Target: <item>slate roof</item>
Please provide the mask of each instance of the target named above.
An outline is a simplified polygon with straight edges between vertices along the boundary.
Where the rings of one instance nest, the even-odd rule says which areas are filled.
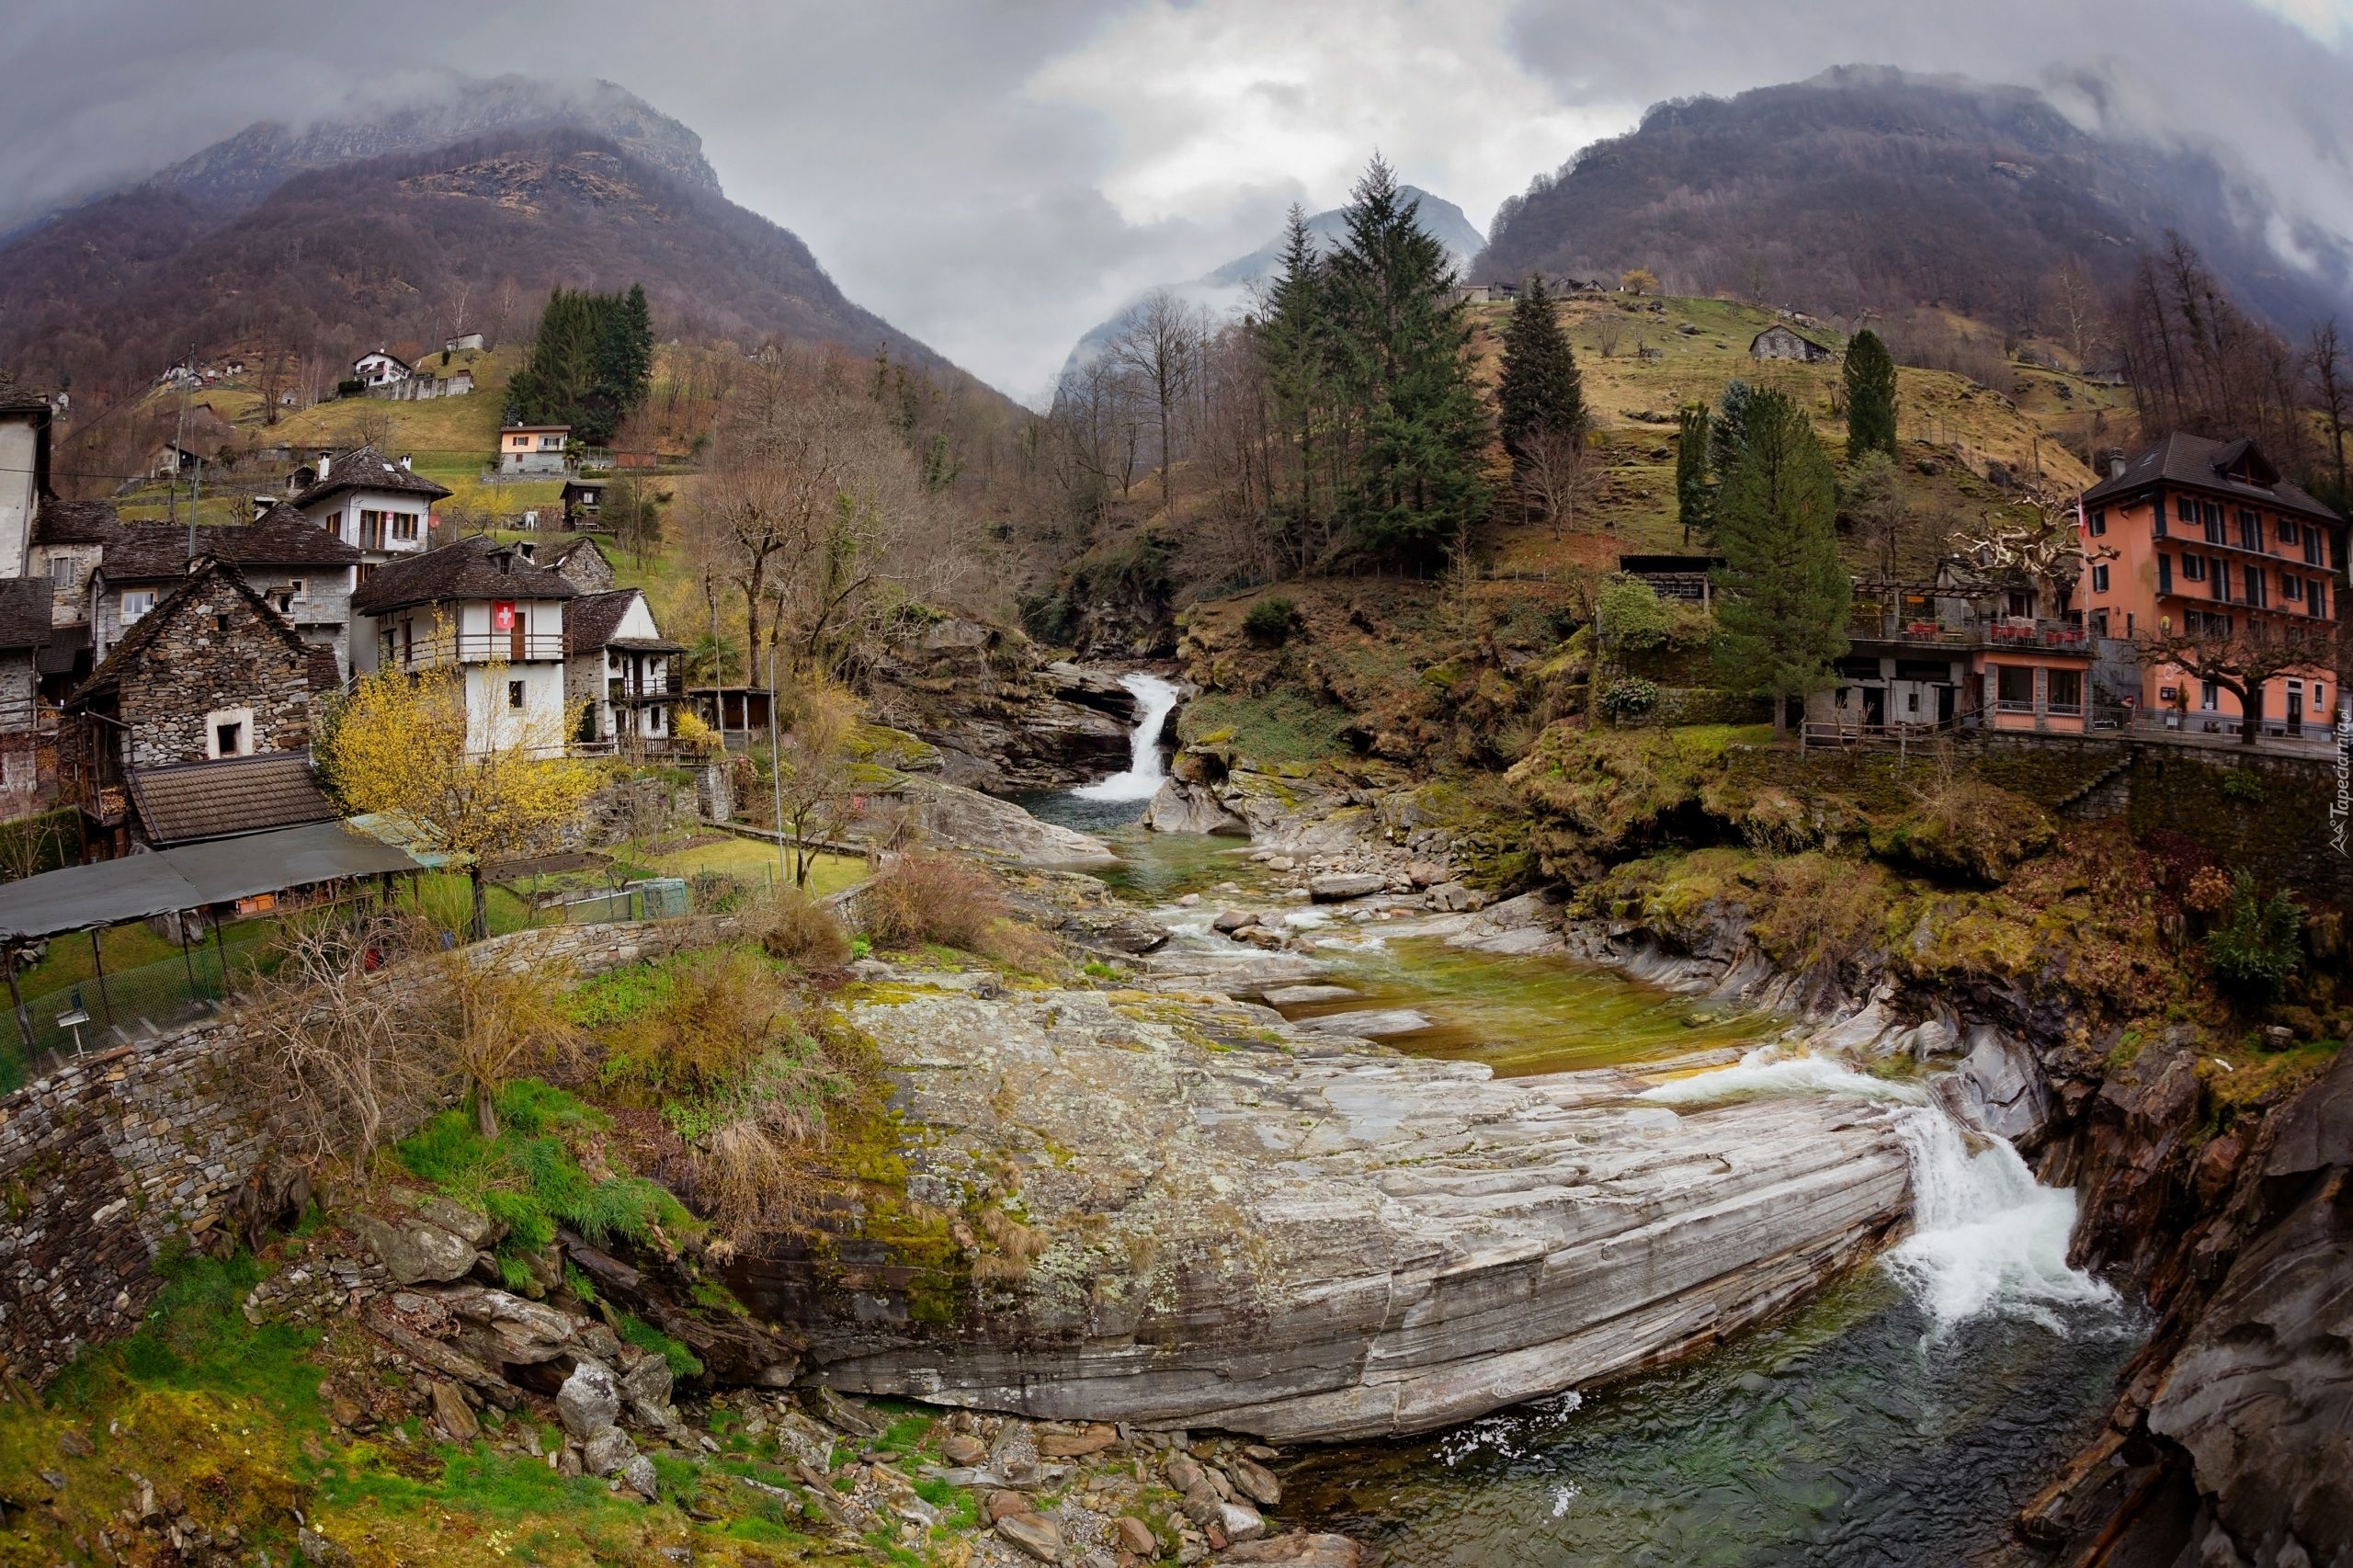
[[[47,643],[51,631],[51,585],[46,577],[0,579],[0,651],[37,650]]]
[[[41,545],[73,545],[103,544],[109,540],[121,525],[112,502],[69,502],[45,500],[40,503],[35,521],[33,542]]]
[[[2291,482],[2280,477],[2267,486],[2227,476],[2223,471],[2251,456],[2262,471],[2277,472],[2253,442],[2245,438],[2220,440],[2177,433],[2131,457],[2120,474],[2100,482],[2084,494],[2083,502],[2094,505],[2162,483],[2194,487],[2282,507],[2327,521],[2341,523],[2346,519]]]
[[[567,567],[584,551],[595,557],[608,581],[612,571],[611,562],[594,537],[583,536],[566,546],[543,563],[549,568],[571,576]]]
[[[434,500],[450,495],[451,491],[405,468],[370,445],[331,455],[327,476],[317,480],[291,496],[291,506],[303,507],[342,493],[358,489],[418,494]]]
[[[565,618],[566,653],[574,654],[618,645],[617,632],[632,601],[642,597],[640,589],[631,588],[579,596],[567,608]],[[631,649],[648,652],[683,651],[683,645],[659,637],[653,639],[626,639],[625,645]]]
[[[5,372],[0,372],[0,413],[50,412],[48,397],[37,391],[22,387]]]
[[[361,552],[281,501],[250,525],[207,526],[197,529],[197,552],[244,566],[347,565],[361,559]],[[188,565],[187,528],[151,521],[119,525],[108,540],[100,565],[105,575],[113,582],[161,579],[181,575]]]
[[[484,536],[472,536],[429,551],[382,565],[352,595],[351,608],[358,613],[375,615],[409,606],[460,599],[574,599],[580,590],[561,574],[526,562],[510,546],[501,546]]]
[[[314,652],[247,582],[233,563],[211,560],[191,574],[176,589],[133,624],[92,673],[89,678],[66,699],[68,708],[84,706],[90,698],[117,690],[121,673],[146,655],[147,649],[190,600],[212,578],[223,579],[256,609],[261,625],[273,631],[282,643],[310,660]]]
[[[306,752],[280,752],[130,771],[125,783],[146,841],[163,846],[338,819],[340,812],[318,787]]]

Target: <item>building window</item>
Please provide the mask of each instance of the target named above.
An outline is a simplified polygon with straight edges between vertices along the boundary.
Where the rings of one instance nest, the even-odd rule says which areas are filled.
[[[2107,530],[2107,521],[2104,508],[2093,508],[2088,513],[2086,522],[2086,530],[2092,537],[2103,537]]]
[[[2263,548],[2260,515],[2250,509],[2241,509],[2238,513],[2238,524],[2241,546],[2246,550],[2260,551]]]
[[[2323,564],[2325,539],[2323,530],[2315,526],[2309,526],[2303,528],[2303,559],[2308,564],[2318,565]]]
[[[2014,711],[2031,711],[2034,705],[2034,670],[2032,666],[2016,665],[1998,665],[1996,669],[1996,702],[1999,710]]]
[[[2104,608],[2091,612],[2090,624],[2092,632],[2095,637],[2104,639],[2109,636],[2109,612]]]
[[[2094,593],[2106,594],[2109,587],[2109,569],[2108,564],[2096,564],[2092,570],[2092,585]]]
[[[2195,524],[2199,521],[2197,505],[2193,498],[2185,495],[2177,498],[2177,515],[2179,520],[2186,524]]]
[[[404,513],[392,514],[392,537],[395,541],[413,542],[417,539],[417,518],[415,514]]]
[[[2202,680],[2200,690],[2200,710],[2209,712],[2218,711],[2219,707],[2219,689],[2215,683]]]
[[[2182,575],[2186,581],[2200,582],[2206,580],[2206,558],[2196,555],[2185,555],[2182,563]]]
[[[126,628],[134,624],[155,607],[156,591],[145,589],[125,591],[122,597],[121,610],[121,624]]]
[[[2047,672],[2047,707],[2052,712],[2080,713],[2082,710],[2082,671],[2054,668]]]
[[[2219,503],[2203,503],[2200,508],[2203,531],[2207,542],[2219,544],[2225,542],[2224,522],[2222,509]]]
[[[2253,607],[2261,608],[2268,604],[2267,591],[2268,582],[2267,574],[2258,566],[2250,564],[2245,571],[2245,602]]]
[[[2156,555],[2158,583],[2157,591],[2161,594],[2170,594],[2173,590],[2171,557],[2163,553]]]
[[[2302,544],[2302,532],[2299,523],[2294,519],[2284,517],[2278,520],[2276,527],[2278,540],[2283,550]]]
[[[2283,599],[2291,603],[2300,603],[2303,597],[2303,580],[2291,574],[2283,574],[2281,579]]]
[[[2325,619],[2329,614],[2326,585],[2325,580],[2316,579],[2310,582],[2307,609],[2312,616]]]
[[[511,710],[522,710],[525,706],[525,682],[518,680],[510,680],[507,684],[507,694],[508,705]]]
[[[2229,562],[2216,557],[2211,563],[2212,597],[2226,601],[2231,598],[2231,567]]]
[[[249,756],[253,751],[253,712],[249,708],[214,710],[206,715],[205,727],[208,757],[213,759]]]
[[[70,557],[59,556],[51,559],[50,562],[50,574],[52,585],[59,588],[70,587],[73,577],[73,562]]]

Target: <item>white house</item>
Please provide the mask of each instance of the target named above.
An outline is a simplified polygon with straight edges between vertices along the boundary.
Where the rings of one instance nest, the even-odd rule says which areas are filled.
[[[290,496],[290,504],[308,520],[329,530],[361,553],[360,577],[364,580],[377,566],[428,550],[432,504],[452,494],[448,489],[414,472],[406,457],[392,460],[370,446],[319,458],[313,479]]]
[[[641,590],[631,588],[582,594],[566,608],[566,705],[583,708],[575,736],[585,743],[612,742],[620,749],[667,743],[675,734],[674,712],[683,695],[683,644],[663,637]]]
[[[487,346],[485,334],[480,331],[472,331],[460,334],[445,340],[444,352],[449,354],[469,350],[481,351],[485,350]]]
[[[562,475],[566,471],[565,449],[571,430],[568,426],[515,426],[501,428],[498,454],[498,471],[503,473],[546,473]]]
[[[468,696],[469,749],[479,753],[526,744],[535,750],[560,751],[569,741],[565,722],[566,609],[579,591],[561,574],[529,564],[515,549],[478,536],[385,565],[372,574],[351,597],[353,660],[360,674],[390,666],[418,672],[454,665],[462,670]]]
[[[413,368],[404,361],[380,348],[358,358],[353,364],[352,378],[370,387],[382,386],[408,379],[414,372]]]

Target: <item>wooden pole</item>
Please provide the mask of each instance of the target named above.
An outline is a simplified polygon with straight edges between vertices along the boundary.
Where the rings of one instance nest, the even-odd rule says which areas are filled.
[[[90,933],[97,978],[103,1006],[110,1027],[114,1022],[110,999],[105,975],[99,928],[93,927]]]
[[[6,950],[5,960],[7,983],[13,1009],[26,1051],[28,1069],[35,1045],[28,1014],[21,995],[17,973],[17,949],[12,945]]]

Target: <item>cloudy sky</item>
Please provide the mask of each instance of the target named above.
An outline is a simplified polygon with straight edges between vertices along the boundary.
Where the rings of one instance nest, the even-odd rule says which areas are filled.
[[[697,130],[729,195],[801,233],[850,295],[1017,397],[1039,393],[1077,335],[1143,287],[1194,276],[1268,239],[1289,202],[1335,206],[1371,149],[1486,225],[1498,203],[1594,139],[1627,130],[1654,101],[1802,78],[1834,63],[1870,62],[2041,86],[2086,123],[2219,146],[2294,214],[2353,233],[2353,0],[735,0],[349,3],[346,0],[80,0],[70,6],[0,1],[0,225],[109,181],[142,175],[263,117],[299,122],[499,72],[613,79]]]

